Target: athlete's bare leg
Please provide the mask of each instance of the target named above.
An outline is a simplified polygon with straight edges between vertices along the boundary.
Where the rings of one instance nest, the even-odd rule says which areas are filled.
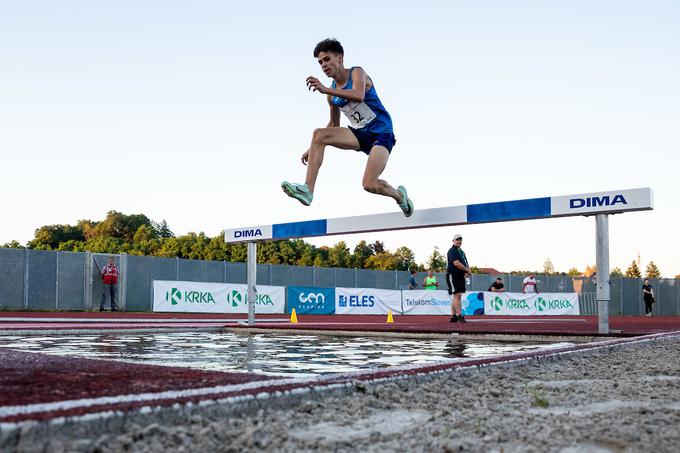
[[[462,314],[462,305],[461,301],[462,297],[462,293],[458,293],[453,295],[451,309],[452,307],[452,316],[461,316]]]
[[[403,198],[402,194],[385,181],[379,178],[386,166],[389,156],[387,148],[380,146],[374,146],[371,150],[368,159],[363,177],[362,184],[364,189],[369,192],[386,196],[393,198],[397,203],[401,203]]]
[[[323,161],[325,148],[327,146],[333,146],[340,149],[359,150],[360,145],[355,135],[349,129],[342,127],[331,127],[327,128],[321,128],[314,130],[311,144],[309,148],[302,156],[302,163],[307,165],[307,172],[305,182],[309,189],[310,193],[313,193],[318,173]]]

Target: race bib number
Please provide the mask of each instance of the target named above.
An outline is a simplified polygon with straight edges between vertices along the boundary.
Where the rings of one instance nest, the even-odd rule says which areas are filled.
[[[362,128],[368,124],[374,119],[376,118],[376,114],[372,111],[368,105],[363,102],[360,103],[352,101],[348,101],[341,109],[350,122],[352,126],[358,129]]]

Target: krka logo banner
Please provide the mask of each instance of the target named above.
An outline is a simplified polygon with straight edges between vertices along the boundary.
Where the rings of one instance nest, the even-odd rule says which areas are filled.
[[[484,292],[484,312],[488,315],[579,315],[580,311],[578,297],[578,293],[542,293],[536,294]]]
[[[256,285],[257,291],[255,305],[255,313],[264,314],[283,314],[285,309],[285,287],[279,286]],[[226,300],[227,304],[227,313],[248,313],[248,306],[247,285],[243,284],[226,284],[227,290]]]
[[[153,312],[184,312],[207,313],[248,313],[247,285],[240,284],[209,283],[178,281],[154,281]],[[285,306],[285,287],[258,285],[255,306],[255,313],[268,314],[283,314]]]
[[[153,281],[154,290],[153,307],[153,312],[185,312],[208,313],[228,313],[226,301],[227,289],[226,284],[177,281]]]

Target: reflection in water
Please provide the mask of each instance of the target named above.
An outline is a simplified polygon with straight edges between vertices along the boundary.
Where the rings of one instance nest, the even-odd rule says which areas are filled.
[[[398,365],[434,363],[438,361],[458,358],[488,356],[507,352],[529,350],[546,347],[546,343],[508,342],[465,342],[459,339],[442,340],[351,337],[331,337],[327,336],[268,334],[250,335],[216,332],[183,332],[171,333],[84,335],[0,336],[0,347],[60,355],[69,355],[90,358],[123,360],[127,362],[196,368],[206,370],[255,372],[274,375],[307,376],[372,369]]]

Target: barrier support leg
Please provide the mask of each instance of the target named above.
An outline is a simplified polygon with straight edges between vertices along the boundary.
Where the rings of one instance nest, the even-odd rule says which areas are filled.
[[[609,334],[609,315],[610,287],[609,276],[610,272],[609,265],[609,239],[608,214],[596,214],[596,259],[597,277],[596,296],[598,311],[598,330],[600,334]]]
[[[248,325],[251,326],[255,324],[255,304],[256,300],[257,266],[257,243],[253,242],[249,242],[247,245],[247,286],[248,308]]]

